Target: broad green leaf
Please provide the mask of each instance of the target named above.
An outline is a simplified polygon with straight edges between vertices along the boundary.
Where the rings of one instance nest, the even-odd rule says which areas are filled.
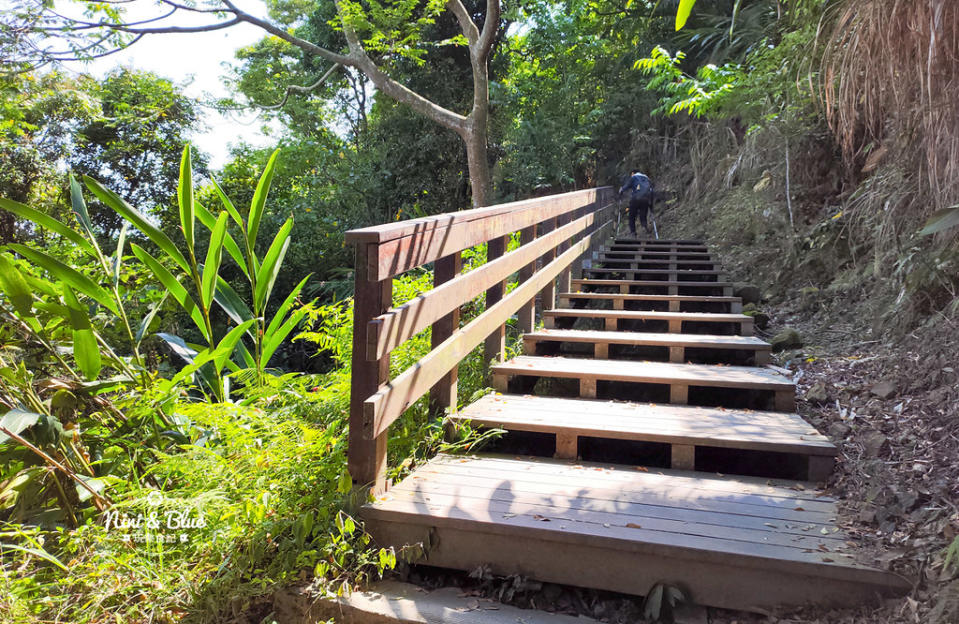
[[[37,423],[41,415],[37,413],[24,410],[17,408],[13,408],[0,418],[0,427],[16,435],[20,434]],[[4,433],[0,432],[0,444],[12,439]]]
[[[30,221],[47,230],[60,235],[79,246],[91,256],[96,257],[96,251],[90,242],[82,235],[51,216],[23,204],[4,198],[0,198],[0,208]]]
[[[166,342],[173,352],[182,358],[189,364],[194,364],[198,353],[196,350],[189,347],[183,339],[175,335],[163,332],[158,332],[157,336]]]
[[[18,313],[23,316],[31,315],[33,300],[32,291],[21,273],[4,255],[0,255],[0,288],[10,301]]]
[[[282,322],[284,318],[296,300],[306,283],[312,275],[312,273],[304,277],[301,281],[290,293],[277,310],[265,332],[264,336],[267,340]]]
[[[290,217],[281,227],[277,233],[257,273],[256,280],[256,287],[254,295],[254,310],[264,310],[268,300],[290,242],[290,233],[294,222]]]
[[[919,233],[921,235],[930,235],[938,233],[959,225],[959,206],[954,206],[936,212],[927,222],[924,227]]]
[[[256,365],[255,359],[248,349],[242,341],[238,343],[236,351],[238,352],[243,362],[247,368],[254,368]]]
[[[226,231],[228,215],[224,210],[219,216],[212,231],[202,274],[201,287],[201,298],[204,307],[209,311],[213,298],[217,279],[222,258],[222,253]]]
[[[280,150],[275,150],[271,156],[260,178],[254,195],[252,200],[248,218],[247,240],[251,250],[255,250],[255,243],[261,218],[263,213],[274,173],[277,157]]]
[[[134,253],[151,271],[191,318],[206,340],[211,340],[208,330],[200,309],[187,291],[172,274],[147,252],[137,245],[132,243],[131,247]]]
[[[249,328],[255,321],[251,319],[242,324],[235,327],[225,336],[221,340],[214,352],[214,364],[216,372],[219,374],[225,364],[226,360],[232,355],[238,342]]]
[[[125,221],[121,227],[119,234],[112,270],[113,284],[115,288],[119,286],[120,272],[122,262],[123,252],[130,223]]]
[[[675,26],[676,31],[680,30],[684,27],[695,4],[697,0],[681,0],[677,10]]]
[[[148,313],[143,318],[136,334],[135,341],[137,346],[141,343],[145,335],[149,331],[149,327],[152,323],[157,313],[164,303],[169,295],[169,291],[164,291],[162,298],[155,303],[150,309]]]
[[[84,275],[49,255],[43,252],[18,244],[9,244],[9,248],[51,273],[55,278],[69,285],[76,290],[101,304],[115,314],[119,314],[117,304],[110,293]]]
[[[155,244],[165,253],[186,273],[191,273],[190,267],[186,259],[173,242],[158,228],[149,222],[143,215],[114,193],[110,191],[91,178],[84,176],[84,181],[88,188],[102,201],[121,216],[135,225]]]
[[[227,251],[247,277],[249,278],[249,271],[240,249],[231,234],[227,230],[224,240],[224,246]],[[212,232],[215,226],[217,220],[201,203],[196,203],[195,206],[197,215],[201,222]]]
[[[106,482],[102,479],[81,474],[77,474],[76,477],[84,483],[89,489],[76,484],[76,491],[80,502],[84,502],[90,499],[93,495],[90,491],[91,489],[99,494],[106,488]]]
[[[228,283],[219,276],[217,279],[217,288],[215,294],[214,299],[227,314],[228,314],[238,325],[255,317],[242,299]]]
[[[224,207],[234,220],[237,225],[246,233],[246,225],[238,211],[232,202],[219,185],[215,179],[211,179],[215,190],[219,197]]]
[[[96,339],[92,325],[86,310],[80,303],[72,289],[64,283],[63,288],[64,300],[69,311],[69,319],[73,335],[73,354],[75,362],[88,382],[96,379],[102,367],[102,360],[99,346]]]
[[[193,253],[194,245],[194,231],[195,221],[191,149],[188,143],[184,148],[181,159],[179,183],[177,193],[180,215],[181,226],[188,249]]]
[[[265,368],[268,364],[271,357],[293,329],[295,329],[306,314],[306,310],[301,308],[293,313],[281,326],[265,338],[262,350],[261,359],[261,365]]]

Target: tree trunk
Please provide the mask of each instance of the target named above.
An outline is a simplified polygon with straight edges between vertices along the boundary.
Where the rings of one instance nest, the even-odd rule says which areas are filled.
[[[490,205],[491,195],[491,181],[489,164],[488,160],[486,116],[483,115],[482,127],[476,127],[475,123],[461,135],[466,147],[473,208],[482,207]]]

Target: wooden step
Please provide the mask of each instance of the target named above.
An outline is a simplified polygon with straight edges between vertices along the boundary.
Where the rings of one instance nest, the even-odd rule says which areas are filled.
[[[698,252],[707,252],[708,248],[704,245],[690,244],[676,244],[656,245],[641,241],[615,241],[608,244],[609,248],[635,250],[656,251],[685,252],[693,251]]]
[[[644,293],[647,294],[703,294],[702,290],[713,291],[720,291],[723,296],[732,296],[733,284],[725,281],[705,282],[666,280],[635,280],[613,279],[597,279],[572,279],[571,284],[573,290],[615,287],[622,293],[629,293],[632,288],[641,288],[645,290],[663,290],[668,291],[663,293]]]
[[[658,295],[588,292],[579,293],[560,293],[559,297],[562,304],[568,306],[574,301],[611,301],[613,309],[624,309],[625,302],[666,302],[671,312],[680,312],[683,303],[709,303],[722,304],[727,307],[729,313],[740,313],[742,309],[742,300],[738,297],[675,295]]]
[[[721,410],[712,408],[530,396],[491,394],[468,406],[450,418],[482,427],[555,434],[557,458],[576,459],[579,437],[607,438],[671,444],[672,469],[695,469],[695,447],[719,447],[799,455],[808,459],[807,474],[808,481],[825,481],[832,469],[838,448],[796,414],[746,410]]]
[[[795,411],[795,389],[791,380],[767,368],[725,366],[638,361],[604,360],[556,357],[518,356],[506,362],[492,365],[493,387],[501,393],[508,393],[508,380],[513,376],[575,379],[579,380],[579,397],[584,398],[597,398],[597,381],[610,381],[669,386],[669,403],[687,405],[690,387],[727,388],[749,391],[769,391],[773,393],[774,410],[791,412]]]
[[[543,311],[543,319],[547,328],[556,328],[556,319],[563,318],[575,318],[602,319],[607,330],[616,331],[619,320],[636,321],[666,321],[670,333],[682,333],[684,322],[734,324],[739,325],[740,336],[751,336],[753,332],[754,317],[742,314],[697,313],[687,312],[668,312],[633,310],[618,310],[563,308]]]
[[[687,360],[686,349],[693,348],[733,351],[752,351],[755,365],[761,366],[769,363],[771,348],[770,344],[758,338],[747,336],[732,336],[641,332],[547,329],[523,335],[524,351],[527,355],[536,355],[538,343],[582,343],[594,345],[593,357],[599,359],[609,359],[609,345],[644,346],[668,347],[669,362],[682,363]]]
[[[668,258],[673,257],[696,260],[712,258],[710,252],[704,251],[692,251],[686,252],[678,251],[646,251],[638,250],[616,251],[611,250],[607,245],[600,249],[600,252],[612,256],[619,256],[619,255],[631,257],[654,258]]]
[[[636,237],[623,236],[613,238],[614,242],[618,244],[627,243],[634,243],[649,246],[705,246],[704,242],[700,240],[688,239],[655,239]]]
[[[693,282],[693,278],[703,276],[718,276],[723,275],[725,271],[713,269],[701,270],[679,269],[635,269],[619,267],[593,267],[583,269],[584,275],[600,275],[621,274],[626,275],[635,280],[649,279],[653,276],[662,276],[663,280],[683,282],[685,278]],[[710,281],[705,279],[696,281]]]
[[[700,259],[692,259],[646,258],[631,256],[611,256],[607,254],[600,254],[592,262],[597,263],[617,265],[625,264],[628,265],[639,265],[639,267],[666,266],[667,270],[669,265],[673,265],[678,269],[682,266],[684,271],[688,267],[702,267],[707,266],[713,269],[719,264],[710,260]],[[696,271],[700,269],[687,269]]]
[[[836,524],[836,502],[813,489],[792,489],[790,481],[777,485],[761,479],[703,477],[694,473],[668,470],[643,472],[631,468],[615,469],[595,464],[570,464],[564,461],[440,455],[415,470],[410,476],[359,511],[377,544],[385,546],[417,545],[425,554],[423,564],[469,571],[486,565],[494,575],[520,575],[538,580],[646,596],[655,584],[665,581],[685,589],[693,603],[742,610],[763,610],[808,604],[827,606],[855,605],[881,595],[902,595],[911,586],[899,576],[857,563],[849,539]]]

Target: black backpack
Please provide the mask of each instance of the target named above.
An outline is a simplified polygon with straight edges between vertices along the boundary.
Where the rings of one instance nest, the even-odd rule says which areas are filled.
[[[653,194],[651,181],[646,175],[639,173],[633,176],[634,178],[638,178],[631,196],[632,199],[645,200],[651,200]]]

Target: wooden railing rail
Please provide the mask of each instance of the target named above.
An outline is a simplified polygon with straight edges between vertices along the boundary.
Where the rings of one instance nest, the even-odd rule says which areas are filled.
[[[516,313],[520,331],[532,331],[536,296],[541,295],[543,310],[554,307],[557,278],[561,289],[568,289],[572,271],[580,272],[583,255],[598,244],[612,224],[615,213],[610,186],[356,230],[346,233],[346,241],[356,246],[353,353],[349,438],[349,469],[355,483],[385,489],[387,429],[410,405],[429,392],[433,411],[457,408],[456,373],[459,363],[478,345],[484,343],[486,362],[502,358],[506,322]],[[434,289],[391,309],[392,277],[428,263],[434,263]],[[390,352],[426,328],[432,327],[432,352],[392,380],[388,380]],[[486,242],[487,263],[462,275],[461,251]],[[486,292],[486,310],[461,329],[459,325],[459,307]],[[510,235],[520,232],[520,247],[507,253],[506,248]],[[505,289],[507,279],[516,273],[520,284],[506,295]]]

